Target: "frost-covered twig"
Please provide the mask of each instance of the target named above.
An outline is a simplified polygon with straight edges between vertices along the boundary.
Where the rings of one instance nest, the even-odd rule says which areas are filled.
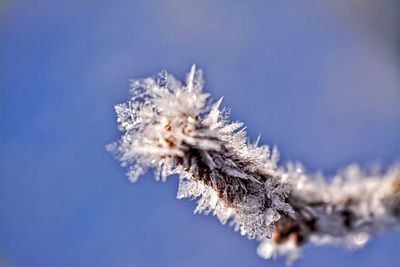
[[[211,105],[207,100],[209,95],[202,91],[203,87],[202,73],[193,66],[187,76],[186,83],[182,84],[167,72],[161,72],[157,77],[132,81],[132,96],[129,102],[115,106],[118,118],[119,127],[123,134],[119,141],[108,146],[108,150],[114,152],[124,166],[128,166],[128,177],[134,182],[147,168],[154,168],[157,180],[165,180],[170,174],[179,174],[178,198],[199,199],[195,212],[216,215],[223,225],[228,222],[248,238],[261,240],[258,252],[261,257],[268,258],[281,254],[287,255],[290,261],[298,256],[300,246],[307,241],[319,243],[341,243],[347,246],[361,246],[367,241],[370,235],[397,225],[400,219],[400,165],[395,165],[383,174],[362,171],[358,166],[353,165],[340,172],[328,182],[325,178],[308,175],[300,165],[277,166],[278,150],[256,144],[249,144],[242,123],[228,121],[228,111],[220,108],[222,99]]]

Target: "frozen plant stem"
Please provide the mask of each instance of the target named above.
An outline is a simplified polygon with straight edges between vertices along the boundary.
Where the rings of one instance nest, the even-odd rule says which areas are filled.
[[[128,175],[133,183],[148,168],[155,169],[156,179],[165,181],[168,175],[179,174],[178,198],[198,199],[195,213],[213,214],[224,224],[228,222],[242,234],[261,241],[258,252],[261,257],[268,258],[282,254],[290,261],[298,257],[301,246],[308,240],[319,244],[340,243],[351,248],[364,245],[371,235],[398,225],[400,218],[400,164],[394,165],[384,173],[374,173],[363,171],[356,165],[352,165],[341,171],[329,182],[323,177],[307,174],[300,164],[289,164],[284,167],[278,167],[278,150],[256,144],[249,144],[241,122],[228,122],[228,113],[226,109],[220,109],[221,99],[212,105],[207,102],[208,94],[203,91],[202,72],[193,66],[187,76],[186,83],[182,84],[167,72],[162,72],[155,77],[132,81],[131,99],[127,102],[115,106],[119,127],[123,134],[119,141],[107,146],[128,169]]]

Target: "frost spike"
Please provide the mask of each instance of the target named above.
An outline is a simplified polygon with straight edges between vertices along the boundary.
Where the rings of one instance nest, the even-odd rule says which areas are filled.
[[[194,77],[196,69],[196,65],[194,63],[191,67],[190,71],[187,76],[187,83],[186,81],[187,86],[187,90],[190,92],[192,91],[193,87]]]

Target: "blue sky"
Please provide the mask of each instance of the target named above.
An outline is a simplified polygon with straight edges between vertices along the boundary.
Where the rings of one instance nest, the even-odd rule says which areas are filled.
[[[328,173],[353,161],[368,165],[377,162],[385,166],[400,159],[400,111],[399,18],[397,1],[363,1],[349,0],[348,4],[337,1],[91,1],[6,1],[0,19],[0,267],[95,266],[283,266],[283,260],[266,262],[256,255],[257,242],[250,241],[224,226],[211,216],[193,215],[194,202],[175,200],[177,181],[173,176],[164,184],[155,182],[150,172],[133,185],[129,183],[124,170],[103,147],[119,137],[112,105],[128,100],[129,79],[144,77],[165,69],[182,79],[193,62],[205,71],[206,89],[217,99],[224,95],[224,104],[232,109],[232,119],[244,121],[253,140],[261,133],[261,143],[279,146],[282,161],[295,160],[303,162],[309,171],[321,170]],[[340,248],[307,246],[302,259],[294,266],[399,266],[400,234],[398,230],[377,237],[362,250],[350,252]]]

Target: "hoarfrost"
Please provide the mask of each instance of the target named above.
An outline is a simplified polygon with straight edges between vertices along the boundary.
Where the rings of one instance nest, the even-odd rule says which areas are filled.
[[[261,241],[258,252],[264,259],[286,254],[289,263],[298,257],[302,246],[307,240],[318,244],[337,243],[350,247],[358,247],[364,245],[371,235],[398,225],[400,217],[400,168],[398,164],[391,167],[386,173],[368,173],[356,165],[352,165],[341,171],[329,182],[323,176],[307,174],[301,164],[289,164],[285,167],[278,167],[279,153],[277,149],[248,142],[245,131],[240,122],[229,122],[227,109],[221,109],[222,98],[212,105],[208,99],[209,95],[203,91],[203,83],[202,72],[193,65],[183,84],[165,71],[153,77],[132,81],[131,98],[128,102],[115,106],[118,126],[123,135],[119,141],[107,146],[108,150],[115,154],[123,166],[127,166],[129,179],[134,182],[149,168],[154,169],[156,180],[165,181],[170,174],[179,174],[179,186],[176,198],[198,199],[195,213],[213,214],[224,224],[228,222],[242,234]]]

